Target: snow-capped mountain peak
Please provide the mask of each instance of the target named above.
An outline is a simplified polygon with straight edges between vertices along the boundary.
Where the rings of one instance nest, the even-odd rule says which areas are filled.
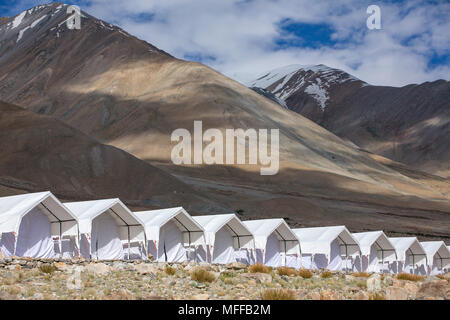
[[[318,65],[303,65],[295,64],[279,68],[266,72],[247,84],[250,87],[257,87],[262,88],[270,92],[283,101],[285,101],[298,92],[306,93],[315,99],[321,110],[324,111],[330,98],[329,93],[330,89],[335,86],[353,82],[358,82],[361,86],[368,85],[355,77],[341,70],[328,67],[322,64]]]

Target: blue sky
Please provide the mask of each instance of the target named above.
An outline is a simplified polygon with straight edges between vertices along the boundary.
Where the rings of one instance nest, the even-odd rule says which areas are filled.
[[[344,0],[339,1],[313,0],[172,0],[168,1],[154,0],[91,0],[86,1],[69,1],[65,3],[80,5],[81,9],[97,17],[121,27],[130,33],[180,58],[202,62],[241,82],[246,82],[271,69],[290,64],[323,64],[342,69],[370,83],[396,86],[450,78],[450,1],[426,1],[420,0],[388,1]],[[25,9],[48,1],[29,0],[7,1],[0,0],[0,16],[12,16]],[[380,6],[382,30],[370,30],[366,27],[367,7],[372,4]]]

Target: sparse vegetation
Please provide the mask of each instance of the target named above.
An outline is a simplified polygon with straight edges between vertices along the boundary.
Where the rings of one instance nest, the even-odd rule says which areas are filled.
[[[448,275],[433,277],[425,282],[424,277],[401,273],[398,278],[417,281],[408,285],[405,281],[396,281],[396,275],[390,274],[384,275],[391,280],[380,284],[382,289],[368,291],[367,280],[364,274],[324,270],[293,269],[284,267],[275,268],[259,265],[237,269],[235,265],[200,265],[195,263],[150,265],[143,268],[142,263],[122,262],[106,263],[111,269],[108,277],[94,272],[105,269],[98,262],[89,264],[85,262],[72,264],[64,262],[38,261],[30,269],[28,261],[11,263],[12,267],[0,267],[0,299],[31,299],[35,300],[50,299],[130,299],[134,300],[139,299],[247,299],[288,300],[292,299],[337,300],[335,299],[381,300],[394,299],[395,290],[387,290],[387,287],[404,287],[408,292],[408,299],[422,298],[418,293],[424,283],[434,282],[438,288],[447,283],[438,279],[447,279]],[[430,298],[445,299],[445,291],[436,290]],[[96,265],[100,269],[92,269]],[[147,273],[139,273],[143,269]]]
[[[215,279],[215,277],[213,273],[204,269],[205,268],[196,267],[190,272],[191,278],[192,280],[203,283],[209,283],[214,281]]]
[[[262,300],[295,300],[295,295],[293,291],[292,290],[282,289],[268,289],[263,291],[262,296]]]
[[[47,274],[51,274],[55,272],[56,271],[56,267],[52,264],[49,264],[45,263],[47,264],[42,264],[39,266],[39,270],[44,273]]]
[[[298,271],[298,275],[304,279],[308,279],[313,277],[313,273],[309,270],[303,268]]]
[[[365,281],[357,281],[356,284],[356,286],[362,289],[368,288],[367,287],[367,282]]]
[[[232,280],[232,278],[233,278],[237,276],[236,273],[227,271],[222,272],[219,276],[219,279],[223,281]],[[232,281],[231,282],[232,284]]]
[[[165,273],[168,275],[172,276],[176,274],[176,268],[175,268],[171,266],[167,265],[165,268]]]
[[[320,274],[320,277],[324,279],[331,278],[333,276],[332,272],[326,270],[324,271]]]
[[[357,278],[366,278],[370,277],[370,274],[366,272],[353,272],[355,273],[351,273],[351,275]]]
[[[275,270],[277,270],[278,275],[283,276],[293,276],[297,275],[297,270],[293,268],[287,267],[279,267]]]
[[[386,300],[386,296],[382,293],[377,292],[375,293],[371,293],[369,297],[369,300]]]
[[[397,279],[402,280],[407,280],[416,282],[418,281],[422,281],[426,278],[425,277],[418,275],[405,273],[401,273],[397,275]]]
[[[262,264],[258,263],[257,264],[251,265],[248,267],[248,271],[252,273],[270,273],[272,269]]]

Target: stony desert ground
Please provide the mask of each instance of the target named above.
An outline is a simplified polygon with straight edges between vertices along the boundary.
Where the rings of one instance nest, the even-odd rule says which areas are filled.
[[[57,260],[10,258],[0,259],[0,300],[49,300],[82,299],[87,300],[102,299],[125,300],[186,299],[205,300],[216,299],[249,300],[386,300],[450,300],[450,274],[437,277],[425,278],[420,276],[358,273],[331,272],[326,270],[312,271],[303,269],[299,271],[288,268],[271,269],[260,265],[246,266],[239,263],[234,263],[224,266],[193,263],[171,264],[136,261],[118,261],[88,262],[84,260]]]

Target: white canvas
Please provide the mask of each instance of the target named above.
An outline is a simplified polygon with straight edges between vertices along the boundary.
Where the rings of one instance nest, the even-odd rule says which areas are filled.
[[[23,217],[21,221],[17,238],[16,251],[16,256],[38,258],[55,258],[55,254],[53,240],[51,234],[51,225],[49,220],[46,215],[41,212],[39,208],[35,207]],[[8,251],[9,255],[13,252]]]
[[[265,254],[265,260],[264,264],[271,267],[278,267],[283,265],[282,256],[281,258],[280,249],[280,243],[278,239],[275,234],[271,234],[267,239]]]
[[[191,217],[205,230],[205,239],[208,250],[208,257],[207,261],[212,261],[212,263],[225,264],[236,261],[238,258],[245,263],[248,263],[249,257],[247,256],[248,252],[243,251],[242,249],[246,249],[250,250],[254,249],[254,239],[252,234],[244,224],[239,219],[235,214],[218,214],[214,215],[195,216]]]
[[[255,261],[254,254],[254,250],[243,248],[239,250],[235,250],[234,254],[235,258],[236,261],[242,263],[249,265],[256,263]]]
[[[124,252],[121,240],[120,239],[120,232],[119,227],[114,219],[109,213],[106,212],[96,217],[92,222],[91,241],[91,250],[92,258],[100,260],[107,260],[122,259],[124,256]]]
[[[258,220],[244,221],[244,225],[250,230],[254,237],[255,241],[255,254],[256,262],[265,264],[273,267],[284,266],[287,260],[285,262],[285,255],[290,255],[289,260],[291,265],[296,265],[300,264],[301,254],[299,240],[283,219],[262,219]],[[299,261],[294,262],[295,258]]]
[[[4,197],[0,197],[0,219],[1,249],[5,255],[10,255],[46,258],[60,256],[60,238],[73,238],[77,236],[78,228],[77,220],[73,213],[61,204],[50,191],[26,194]]]
[[[215,238],[212,263],[219,264],[225,264],[235,262],[235,257],[234,252],[235,252],[233,244],[233,239],[229,231],[226,226],[225,226],[215,233]]]
[[[187,260],[186,250],[183,245],[183,234],[179,229],[173,221],[168,221],[160,230],[159,253],[158,261],[164,262],[182,262]]]

